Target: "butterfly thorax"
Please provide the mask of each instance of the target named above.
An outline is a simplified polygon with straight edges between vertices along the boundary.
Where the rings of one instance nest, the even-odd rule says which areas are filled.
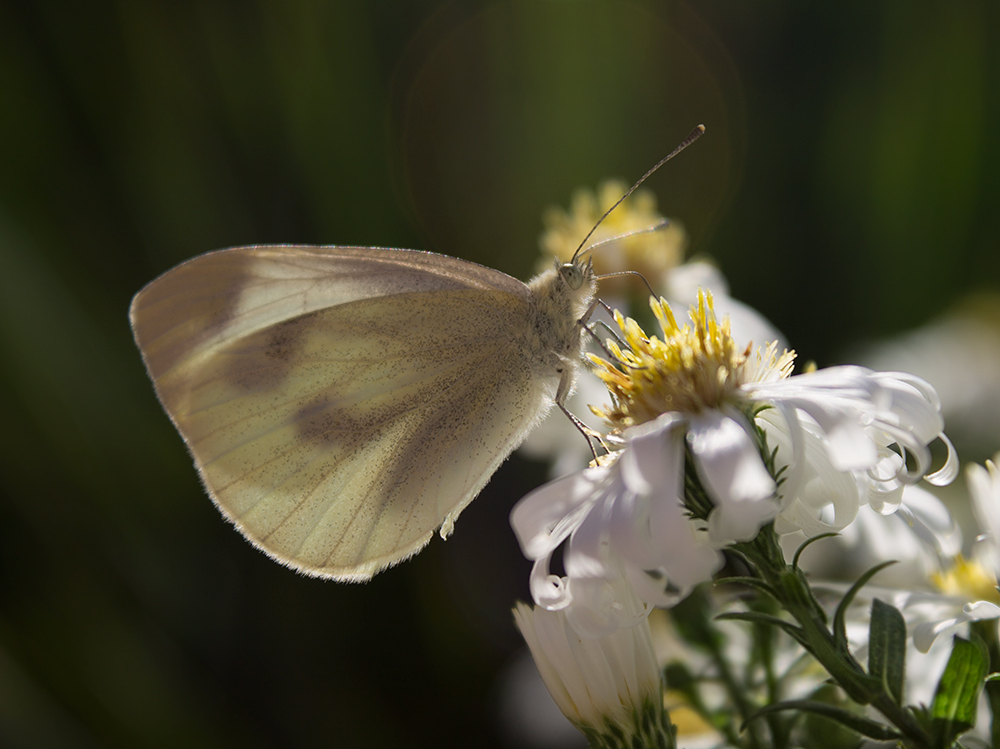
[[[583,331],[580,321],[587,311],[596,291],[596,282],[591,264],[580,260],[574,264],[561,264],[557,262],[554,268],[545,271],[529,281],[528,285],[533,297],[533,322],[529,336],[532,353],[531,361],[536,362],[537,374],[544,376],[561,375],[567,365],[574,369],[580,360],[583,348]],[[575,273],[566,273],[574,268]]]

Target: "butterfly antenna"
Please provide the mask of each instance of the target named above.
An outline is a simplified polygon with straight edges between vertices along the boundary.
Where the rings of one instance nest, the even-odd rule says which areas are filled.
[[[669,219],[663,218],[655,224],[650,226],[630,231],[600,240],[589,246],[587,250],[593,250],[601,246],[644,234],[656,232],[665,229],[670,223]]]
[[[620,198],[603,214],[577,248],[571,262],[575,262],[577,257],[593,234],[606,218],[646,180],[662,166],[689,146],[705,132],[705,126],[700,124],[694,128],[684,140],[671,152],[650,169]]]

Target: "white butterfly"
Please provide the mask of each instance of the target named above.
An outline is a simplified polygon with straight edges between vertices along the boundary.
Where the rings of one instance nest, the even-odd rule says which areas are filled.
[[[161,402],[187,444],[207,490],[220,510],[248,539],[277,560],[310,575],[359,581],[418,552],[438,529],[447,537],[460,513],[541,417],[572,390],[584,346],[581,323],[596,290],[592,264],[580,257],[545,272],[525,284],[501,272],[466,261],[426,252],[377,248],[260,246],[217,251],[191,259],[151,282],[133,298],[130,314],[134,334]]]

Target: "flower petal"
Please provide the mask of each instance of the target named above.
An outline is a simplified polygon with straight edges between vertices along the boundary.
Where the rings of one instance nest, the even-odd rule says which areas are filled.
[[[936,472],[927,475],[923,478],[929,483],[936,486],[944,486],[949,484],[957,477],[960,465],[958,455],[952,443],[942,431],[936,436],[946,445],[947,451],[947,458],[944,466]]]
[[[707,410],[690,418],[687,439],[703,484],[717,502],[723,504],[760,500],[774,495],[775,483],[765,468],[756,445],[749,435],[750,426],[738,412],[730,410],[725,414],[717,410]]]
[[[920,652],[927,653],[938,635],[950,629],[970,621],[975,621],[996,618],[1000,617],[1000,608],[994,604],[986,601],[978,601],[964,605],[961,612],[953,617],[936,621],[919,623],[913,630],[913,638],[914,644]]]
[[[535,560],[557,548],[582,521],[596,492],[609,475],[610,467],[595,467],[548,483],[525,496],[516,504],[511,513],[510,522],[524,554],[529,559]]]
[[[675,433],[684,422],[683,416],[675,412],[668,412],[652,421],[626,430],[625,436],[628,441],[628,448],[624,452],[621,459],[622,476],[627,488],[640,494],[648,494],[664,484],[673,484],[676,479],[678,467],[672,455],[667,455],[667,445],[671,434]]]
[[[903,490],[903,502],[896,514],[912,531],[915,536],[941,557],[950,558],[957,556],[962,550],[962,531],[944,504],[930,492],[917,485],[907,485]]]
[[[780,510],[778,502],[770,497],[755,501],[746,501],[718,507],[709,515],[708,522],[709,537],[714,542],[721,545],[735,541],[740,542],[750,541],[755,537],[761,527],[775,518]]]
[[[564,579],[550,573],[551,554],[546,554],[534,562],[529,578],[529,588],[533,599],[540,606],[552,611],[566,608],[572,601],[572,595]]]

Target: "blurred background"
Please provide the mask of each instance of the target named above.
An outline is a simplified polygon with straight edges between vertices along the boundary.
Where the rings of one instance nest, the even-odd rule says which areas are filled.
[[[740,3],[602,0],[306,2],[5,2],[0,4],[0,741],[3,747],[572,747],[557,727],[533,727],[517,703],[535,701],[509,608],[527,593],[527,570],[505,518],[516,500],[546,478],[547,467],[515,455],[462,516],[453,537],[361,586],[306,579],[268,560],[222,520],[202,490],[183,445],[157,402],[128,329],[128,301],[144,284],[184,259],[225,246],[275,242],[413,247],[469,258],[525,279],[534,271],[543,210],[611,176],[633,181],[701,122],[708,135],[648,181],[662,211],[687,227],[691,254],[712,256],[728,276],[734,295],[764,312],[803,356],[822,365],[876,359],[928,375],[958,415],[956,439],[965,459],[983,460],[1000,447],[1000,231],[993,214],[1000,201],[1000,8],[993,2]]]

